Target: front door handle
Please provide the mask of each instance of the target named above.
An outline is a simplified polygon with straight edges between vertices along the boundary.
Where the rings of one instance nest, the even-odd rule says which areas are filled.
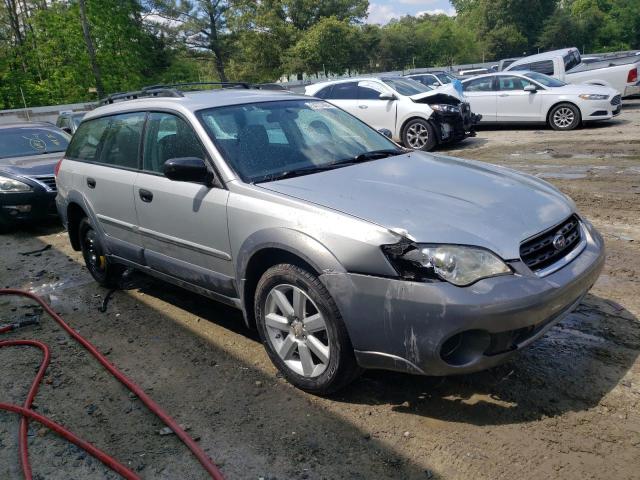
[[[148,203],[150,203],[153,199],[153,193],[149,191],[144,189],[140,189],[139,191],[139,195],[142,201]]]
[[[92,189],[96,187],[96,180],[90,177],[89,176],[86,180],[87,186]]]

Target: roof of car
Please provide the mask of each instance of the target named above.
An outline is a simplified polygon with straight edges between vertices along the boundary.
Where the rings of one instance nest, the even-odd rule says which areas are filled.
[[[522,57],[518,59],[511,64],[506,68],[509,68],[517,64],[530,63],[538,61],[545,60],[559,56],[564,56],[573,51],[577,51],[578,50],[574,47],[568,48],[551,51],[532,55],[526,57]]]
[[[468,77],[460,81],[463,83],[466,83],[472,80],[475,80],[481,78],[500,76],[524,76],[528,73],[533,73],[528,70],[518,70],[516,71],[511,71],[491,72]]]
[[[277,90],[244,89],[236,88],[221,89],[189,92],[184,92],[179,96],[148,96],[135,99],[118,101],[97,108],[86,114],[85,119],[88,119],[103,115],[121,112],[158,108],[166,108],[193,111],[217,107],[283,100],[309,99],[308,96],[292,93],[288,91]]]
[[[4,124],[0,124],[0,129],[19,128],[39,127],[54,128],[58,128],[51,123],[47,122],[29,122],[23,121],[25,122],[17,122]]]

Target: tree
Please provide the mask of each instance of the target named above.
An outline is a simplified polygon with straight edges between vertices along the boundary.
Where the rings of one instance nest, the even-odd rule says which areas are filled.
[[[87,16],[85,0],[79,0],[80,14],[80,19],[82,26],[84,40],[91,65],[92,70],[96,85],[97,92],[99,97],[104,96],[104,87],[99,65],[97,62],[96,54],[91,34],[88,18]]]
[[[226,0],[198,0],[194,1],[170,0],[157,0],[149,2],[148,8],[154,9],[159,15],[177,24],[176,31],[186,44],[197,50],[206,49],[213,53],[215,61],[215,65],[220,81],[224,82],[228,81],[225,69],[225,65],[229,59],[227,54],[229,36],[227,32],[227,21],[226,14],[230,7],[230,2]]]
[[[320,20],[308,30],[303,35],[293,48],[288,52],[288,64],[292,71],[303,71],[307,73],[316,73],[320,71],[341,74],[348,70],[357,61],[355,57],[358,50],[358,30],[346,21],[333,17],[328,17]]]

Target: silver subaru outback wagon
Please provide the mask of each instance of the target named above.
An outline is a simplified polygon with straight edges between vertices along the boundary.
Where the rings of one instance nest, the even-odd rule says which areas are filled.
[[[496,166],[420,152],[407,152],[348,113],[322,100],[289,93],[237,87],[187,93],[174,88],[157,88],[114,98],[86,115],[57,170],[57,205],[74,249],[81,250],[91,275],[102,285],[113,285],[128,266],[241,309],[247,324],[256,328],[272,361],[290,382],[306,391],[325,395],[347,385],[366,367],[428,375],[445,375],[471,372],[496,365],[536,339],[573,309],[595,282],[605,262],[602,236],[579,214],[571,200],[545,181]]]

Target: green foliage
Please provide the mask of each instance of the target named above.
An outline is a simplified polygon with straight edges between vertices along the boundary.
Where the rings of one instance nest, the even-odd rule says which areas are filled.
[[[213,81],[226,78],[255,82],[272,82],[285,75],[359,73],[478,62],[534,53],[539,49],[552,49],[573,46],[592,52],[640,48],[640,0],[452,0],[458,16],[428,15],[396,19],[383,26],[365,24],[369,1],[361,0],[85,0],[91,36],[103,83],[108,92],[137,89],[145,85],[191,81]],[[21,0],[17,2],[0,2],[0,108],[21,108],[24,100],[30,106],[95,100],[95,81],[82,30],[78,0]]]

